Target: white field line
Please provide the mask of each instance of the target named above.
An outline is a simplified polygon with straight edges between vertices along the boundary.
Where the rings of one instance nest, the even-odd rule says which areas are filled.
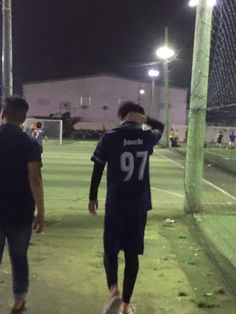
[[[155,200],[153,201],[152,199],[152,203],[157,204],[169,204],[174,203],[176,205],[183,205],[183,202],[175,202],[160,200]],[[222,203],[219,202],[202,202],[203,205],[218,205]],[[236,203],[232,202],[227,202],[227,205],[233,205]]]
[[[184,198],[184,195],[178,193],[172,192],[168,190],[161,189],[153,187],[150,188],[153,190],[160,191],[165,193],[180,197],[180,198]]]
[[[53,198],[49,197],[45,197],[45,200],[50,201],[60,200],[61,201],[69,201],[79,203],[84,203],[82,202],[88,203],[89,200],[87,199],[82,199],[78,200],[72,199],[73,200],[66,198],[59,198],[57,197]],[[172,204],[173,202],[164,200],[152,200],[152,203],[155,204]],[[201,202],[205,205],[218,205],[221,203],[217,202]],[[100,202],[104,202],[107,200],[104,198],[99,198],[98,201]],[[183,205],[183,202],[175,202],[174,203],[176,206],[179,205]],[[233,202],[228,202],[227,201],[228,205],[232,205],[235,203]]]
[[[157,204],[168,204],[172,203],[170,201],[156,200],[152,200],[153,205],[154,203]],[[183,202],[174,202],[175,205],[183,205]],[[104,202],[107,200],[104,198],[99,199],[100,202]]]
[[[87,155],[81,156],[82,155],[69,156],[63,155],[65,156],[61,155],[43,155],[43,158],[52,159],[62,159],[71,160],[86,159],[89,161],[90,161],[90,157],[92,156],[85,156]]]
[[[88,162],[92,164],[91,160],[90,159],[92,155],[80,154],[72,156],[57,154],[53,155],[43,154],[43,158],[45,161],[46,162],[52,162],[56,159],[64,160],[62,161],[64,162],[66,160],[76,160],[74,161],[83,160],[88,160]],[[151,163],[156,162],[161,163],[159,162],[164,162],[166,161],[160,158],[161,159],[151,159]]]
[[[233,195],[229,193],[223,189],[209,181],[205,179],[202,179],[203,181],[209,185],[223,194],[229,197],[234,200],[236,200],[236,197]],[[170,161],[170,162],[183,169],[185,169],[185,167],[177,162],[167,157],[159,152],[157,154],[161,155],[161,156]]]
[[[233,158],[229,157],[225,157],[221,159],[228,160],[236,160],[236,158],[234,156]]]
[[[233,157],[229,156],[231,157],[223,155],[219,155],[213,152],[207,151],[207,154],[210,154],[215,156],[219,158],[219,159],[230,160],[236,160],[236,157]]]
[[[91,156],[93,152],[89,153],[87,152],[83,152],[77,151],[79,152],[44,152],[43,154],[50,156],[62,156],[62,155],[66,156],[77,155],[75,156],[82,155]]]

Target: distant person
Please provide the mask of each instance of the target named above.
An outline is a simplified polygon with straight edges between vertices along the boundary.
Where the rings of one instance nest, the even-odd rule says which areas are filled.
[[[176,131],[172,128],[170,130],[169,137],[170,143],[170,147],[178,147],[178,132]]]
[[[234,132],[233,130],[229,136],[229,148],[235,148],[235,141],[236,137],[234,133]]]
[[[171,128],[169,134],[170,147],[173,147],[174,136],[175,136],[173,128]]]
[[[151,197],[149,173],[149,157],[153,152],[153,148],[159,141],[162,135],[164,128],[162,123],[145,116],[143,107],[137,104],[130,102],[126,102],[119,107],[118,116],[121,122],[120,126],[104,133],[91,159],[94,163],[93,173],[92,174],[89,199],[89,211],[94,214],[97,212],[98,206],[97,194],[105,165],[108,164],[107,183],[107,190],[105,210],[104,245],[104,263],[110,297],[110,305],[105,313],[115,313],[114,310],[115,305],[119,305],[118,274],[118,255],[120,250],[124,250],[125,262],[125,266],[122,296],[122,303],[119,314],[123,314],[134,313],[134,309],[130,304],[131,297],[133,292],[139,267],[139,260],[138,255],[143,254],[144,248],[144,234],[147,216],[147,212],[151,209]],[[142,123],[146,124],[151,128],[148,130],[142,130]]]
[[[217,138],[217,146],[220,147],[222,145],[223,135],[222,131],[219,131]]]
[[[41,154],[43,151],[43,139],[48,140],[47,136],[43,128],[42,127],[42,123],[38,121],[37,123],[36,121],[35,128],[33,130],[33,138],[39,143],[41,150]]]
[[[12,313],[17,313],[24,308],[29,285],[29,275],[27,253],[32,231],[32,224],[34,217],[35,204],[37,209],[35,219],[34,226],[37,232],[41,232],[44,227],[44,204],[41,171],[41,154],[39,144],[26,134],[25,134],[20,126],[24,122],[28,109],[28,105],[25,100],[17,96],[12,96],[5,99],[1,113],[1,118],[3,123],[0,127],[0,225],[0,264],[3,253],[5,240],[7,240],[10,259],[12,267],[13,293],[13,301],[11,309]]]
[[[173,147],[179,147],[179,142],[178,144],[179,140],[178,130],[175,130],[174,138]]]
[[[175,134],[175,138],[177,143],[178,143],[179,137],[178,130],[176,128]]]
[[[36,128],[36,124],[34,121],[30,127],[31,135],[33,138],[34,136],[34,131]]]

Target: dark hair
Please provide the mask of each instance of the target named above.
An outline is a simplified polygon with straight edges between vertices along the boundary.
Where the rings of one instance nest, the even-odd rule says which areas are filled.
[[[130,101],[128,101],[123,103],[119,106],[119,108],[117,114],[118,117],[122,119],[124,119],[127,114],[131,112],[136,112],[141,114],[145,114],[144,108],[140,105]]]
[[[7,119],[10,121],[19,123],[23,123],[25,119],[27,111],[28,111],[29,107],[28,102],[27,104],[26,100],[19,96],[15,95],[11,96],[9,96],[5,98],[2,109],[3,114],[6,115]]]
[[[41,128],[42,127],[42,123],[38,121],[37,123],[36,121],[36,128]]]

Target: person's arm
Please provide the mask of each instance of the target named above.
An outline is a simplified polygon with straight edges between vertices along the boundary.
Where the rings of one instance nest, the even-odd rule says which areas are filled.
[[[159,121],[149,117],[147,117],[145,122],[146,126],[147,124],[150,128],[151,129],[146,131],[151,133],[151,141],[153,146],[158,144],[158,143],[162,136],[164,129],[164,124]]]
[[[148,125],[151,129],[156,130],[157,130],[161,133],[163,133],[164,129],[164,124],[159,121],[147,116],[137,112],[129,112],[124,119],[125,121],[134,122],[140,124],[144,124]]]
[[[97,201],[98,190],[101,180],[103,173],[104,168],[106,163],[96,162],[94,164],[91,180],[89,198],[89,203],[88,208],[90,212],[90,213],[95,214],[98,208],[98,199]]]
[[[90,160],[94,162],[94,163],[92,175],[91,180],[88,209],[92,214],[96,214],[96,212],[98,208],[98,202],[97,197],[99,184],[100,184],[103,172],[103,171],[108,160],[108,153],[109,155],[108,148],[108,135],[105,133],[101,138],[98,143],[96,148]]]
[[[146,124],[152,128],[150,129],[157,130],[162,134],[164,130],[164,124],[159,121],[154,119],[150,117],[147,117],[145,123]]]
[[[41,162],[35,161],[33,161],[28,163],[28,178],[32,195],[35,202],[37,212],[35,217],[34,228],[38,233],[42,232],[44,228],[44,214],[45,210],[44,205],[44,198],[43,187],[41,171]]]
[[[152,118],[144,115],[140,113],[136,112],[129,112],[124,119],[126,121],[134,122],[140,124],[145,124],[147,125],[152,129],[147,131],[151,131],[153,140],[153,145],[156,145],[159,141],[163,133],[164,129],[164,124],[159,121]]]

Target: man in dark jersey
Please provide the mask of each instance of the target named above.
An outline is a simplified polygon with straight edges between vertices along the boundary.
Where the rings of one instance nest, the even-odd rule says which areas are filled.
[[[13,276],[13,303],[11,309],[12,313],[17,313],[24,308],[26,296],[28,291],[29,281],[29,272],[28,267],[27,252],[32,231],[32,224],[34,217],[35,204],[37,209],[34,226],[37,232],[42,232],[44,225],[44,204],[41,171],[41,156],[40,147],[38,143],[22,131],[21,125],[24,121],[28,108],[27,102],[23,99],[17,96],[6,97],[1,113],[2,123],[0,127],[0,225],[0,264],[3,253],[5,240],[7,240]]]
[[[108,164],[107,177],[107,192],[105,210],[104,235],[104,263],[107,279],[108,288],[110,292],[111,308],[114,306],[113,301],[119,295],[118,284],[118,254],[120,250],[124,250],[125,260],[125,265],[122,297],[121,314],[132,313],[133,310],[130,301],[133,291],[138,271],[139,265],[138,255],[143,254],[144,246],[144,234],[147,216],[147,212],[151,207],[151,198],[149,172],[149,158],[153,151],[153,147],[157,144],[161,137],[165,126],[160,122],[145,116],[144,110],[140,105],[130,102],[126,102],[119,107],[118,116],[122,122],[120,126],[105,133],[101,139],[91,159],[94,163],[93,173],[92,174],[89,200],[89,211],[95,214],[97,210],[98,206],[97,194],[103,171],[106,163]],[[144,123],[150,128],[144,131],[141,126]]]

